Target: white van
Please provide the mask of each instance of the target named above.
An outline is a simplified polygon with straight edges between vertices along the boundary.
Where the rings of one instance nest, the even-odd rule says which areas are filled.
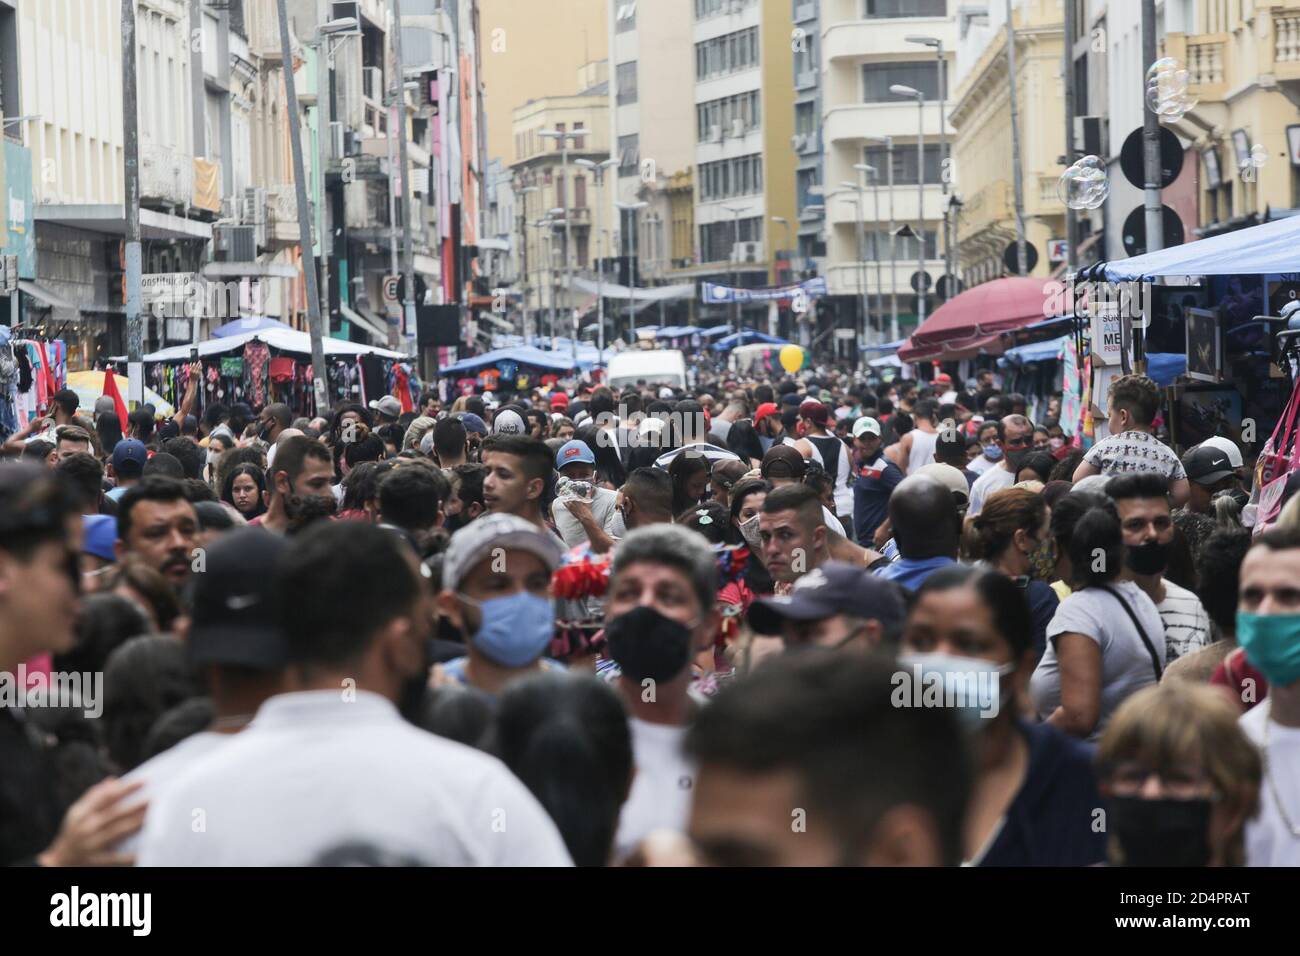
[[[642,381],[649,385],[668,385],[675,388],[685,389],[689,387],[690,379],[684,355],[680,350],[655,349],[651,350],[632,349],[615,354],[609,359],[606,378],[609,385],[616,390],[629,386],[634,387]]]

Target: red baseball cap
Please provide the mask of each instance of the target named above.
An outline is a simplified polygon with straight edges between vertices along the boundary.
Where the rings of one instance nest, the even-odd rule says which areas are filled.
[[[561,407],[567,407],[569,404],[569,399],[566,393],[562,392],[555,392],[550,397],[550,404],[552,408]]]
[[[769,402],[759,405],[753,417],[753,422],[756,426],[764,419],[769,416],[778,414],[778,406],[774,403]]]
[[[829,421],[829,410],[825,404],[812,399],[803,402],[799,407],[799,417],[812,421],[821,426],[826,426]]]

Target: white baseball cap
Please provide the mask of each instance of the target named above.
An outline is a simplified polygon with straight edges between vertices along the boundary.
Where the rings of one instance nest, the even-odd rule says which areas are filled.
[[[881,427],[876,419],[869,417],[862,417],[855,422],[852,429],[852,437],[859,438],[867,434],[879,437],[882,435]]]
[[[1243,468],[1244,462],[1241,450],[1231,439],[1220,436],[1215,436],[1205,440],[1202,445],[1211,447],[1223,452],[1229,458],[1229,463],[1234,470]]]
[[[493,427],[493,434],[500,435],[526,435],[527,431],[522,417],[515,411],[508,409],[495,416]]]

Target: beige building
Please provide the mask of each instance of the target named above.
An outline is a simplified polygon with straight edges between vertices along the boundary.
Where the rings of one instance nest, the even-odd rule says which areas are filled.
[[[921,250],[912,238],[893,239],[891,256],[890,222],[924,231],[926,271],[935,282],[943,273],[943,209],[948,199],[942,183],[941,142],[941,100],[947,100],[948,142],[953,147],[952,62],[957,43],[956,0],[915,0],[864,5],[863,0],[822,0],[820,49],[824,167],[822,189],[827,235],[825,272],[831,295],[841,298],[840,324],[855,319],[860,293],[868,292],[873,315],[883,301],[886,321],[875,315],[872,323],[889,335],[896,314],[904,336],[914,323],[915,297],[909,281],[920,265]],[[946,89],[941,89],[936,49],[908,41],[909,36],[927,36],[942,42],[949,73]],[[924,95],[923,105],[890,92],[893,85],[912,87]],[[881,138],[893,141],[894,189],[889,191],[888,145]],[[858,217],[864,221],[863,256],[859,259]],[[874,167],[877,178],[854,168],[861,163]],[[918,182],[918,140],[925,157]],[[805,207],[820,200],[802,196]],[[866,185],[861,204],[856,186]]]
[[[964,206],[958,218],[957,233],[962,276],[968,287],[1010,274],[1003,258],[1016,242],[1012,137],[1004,6],[992,3],[985,21],[970,20],[963,24],[950,120],[957,131],[954,155],[958,189]],[[1018,97],[1026,238],[1037,253],[1037,264],[1030,274],[1047,277],[1054,268],[1048,257],[1048,241],[1065,237],[1065,210],[1057,191],[1064,149],[1063,60],[1063,17],[1059,0],[1016,0],[1015,19]]]
[[[609,158],[609,115],[607,99],[607,62],[587,64],[577,75],[578,93],[565,96],[548,96],[527,102],[513,110],[511,161],[517,238],[522,225],[525,238],[518,266],[524,287],[526,324],[529,334],[550,327],[531,324],[538,311],[567,306],[570,300],[562,288],[566,232],[564,227],[543,222],[549,219],[563,220],[563,209],[568,211],[571,243],[569,262],[575,273],[594,268],[596,230],[612,228],[608,213],[616,170],[589,171],[575,162],[579,159],[600,163]],[[541,135],[543,130],[572,134],[568,139],[567,173],[559,140]],[[557,334],[568,335],[570,330],[557,328]]]
[[[585,64],[603,60],[608,56],[606,17],[607,0],[479,0],[479,31],[481,50],[481,76],[485,91],[487,139],[486,155],[490,158],[513,158],[513,110],[530,100],[572,94],[574,74]]]

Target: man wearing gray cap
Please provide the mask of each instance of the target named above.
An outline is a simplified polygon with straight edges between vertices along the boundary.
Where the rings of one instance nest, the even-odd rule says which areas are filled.
[[[748,619],[755,632],[782,636],[787,650],[806,647],[866,651],[881,647],[896,647],[901,635],[905,614],[904,600],[898,586],[872,574],[864,568],[832,560],[797,579],[789,594],[757,599],[748,610]]]
[[[552,574],[562,558],[562,551],[552,536],[524,518],[509,514],[487,514],[458,530],[444,555],[442,587],[438,600],[439,612],[460,630],[466,639],[467,654],[441,665],[443,676],[492,695],[498,694],[509,682],[528,673],[560,666],[543,657],[553,639],[555,615],[549,592]]]

